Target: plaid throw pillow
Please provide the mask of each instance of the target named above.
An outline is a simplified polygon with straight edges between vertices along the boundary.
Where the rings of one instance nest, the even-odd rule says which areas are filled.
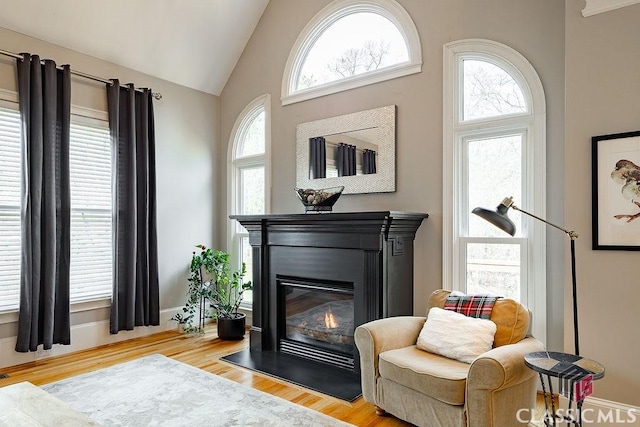
[[[495,302],[500,296],[474,295],[449,295],[445,302],[444,309],[454,311],[470,317],[490,319],[492,310]]]

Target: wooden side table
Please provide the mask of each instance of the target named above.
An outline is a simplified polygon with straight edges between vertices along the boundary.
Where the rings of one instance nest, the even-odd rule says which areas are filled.
[[[584,398],[582,394],[576,396],[576,386],[589,385],[589,376],[593,381],[604,377],[605,369],[600,363],[580,356],[566,353],[541,351],[525,354],[525,364],[534,371],[538,372],[542,384],[545,407],[545,415],[544,420],[545,426],[556,426],[557,420],[563,420],[581,427],[582,423],[582,405]],[[559,414],[555,404],[552,378],[558,378],[558,391],[569,398],[567,414]],[[576,402],[577,419],[571,416],[573,402]],[[551,412],[548,411],[551,406]]]

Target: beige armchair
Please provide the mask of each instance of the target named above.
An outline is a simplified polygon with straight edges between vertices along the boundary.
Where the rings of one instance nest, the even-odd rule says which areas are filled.
[[[518,410],[525,409],[521,414],[530,414],[535,402],[537,375],[524,365],[524,354],[543,350],[543,344],[529,335],[530,314],[526,307],[510,299],[498,299],[494,305],[491,318],[497,327],[493,348],[468,364],[424,351],[416,347],[417,338],[425,322],[425,317],[413,317],[405,316],[381,319],[359,326],[355,332],[355,341],[360,353],[363,395],[365,400],[374,404],[379,415],[387,412],[419,426],[504,427],[526,424],[525,420],[518,420]],[[449,291],[437,290],[429,298],[428,307],[443,307]]]

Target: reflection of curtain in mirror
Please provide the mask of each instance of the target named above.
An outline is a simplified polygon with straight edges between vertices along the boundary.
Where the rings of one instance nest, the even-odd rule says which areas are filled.
[[[347,174],[351,176],[356,175],[356,146],[354,145],[347,145],[348,149],[347,148],[348,156],[348,171],[350,172]]]
[[[376,152],[366,148],[363,152],[362,171],[363,174],[376,174],[376,163],[375,158]]]
[[[336,147],[335,161],[336,165],[337,172],[339,177],[345,176],[345,143],[339,143]]]
[[[309,139],[310,145],[310,161],[311,179],[326,178],[326,152],[325,137],[314,137]]]
[[[356,146],[343,143],[339,143],[336,149],[336,163],[338,172],[338,176],[351,176],[356,174]]]

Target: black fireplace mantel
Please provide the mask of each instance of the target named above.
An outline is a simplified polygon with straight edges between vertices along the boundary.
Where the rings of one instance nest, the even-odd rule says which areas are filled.
[[[252,250],[253,284],[253,307],[250,346],[251,351],[278,351],[277,311],[279,303],[276,283],[279,277],[287,277],[334,281],[345,281],[353,283],[355,295],[362,303],[356,314],[356,325],[384,317],[413,314],[413,243],[417,229],[428,214],[391,211],[314,214],[232,215],[231,219],[237,220],[247,229]]]

